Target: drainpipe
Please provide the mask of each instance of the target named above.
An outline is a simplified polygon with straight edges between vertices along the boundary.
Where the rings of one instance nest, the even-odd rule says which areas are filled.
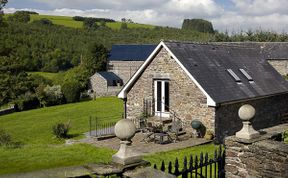
[[[123,99],[124,103],[124,119],[128,118],[127,117],[127,98],[125,98]]]

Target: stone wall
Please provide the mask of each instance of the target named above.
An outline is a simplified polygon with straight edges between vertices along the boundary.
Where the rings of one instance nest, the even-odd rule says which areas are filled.
[[[273,66],[280,74],[284,76],[288,75],[288,59],[286,60],[268,60],[269,64]]]
[[[91,87],[90,87],[93,91],[95,93],[102,93],[107,91],[107,87],[108,87],[106,79],[103,78],[99,73],[95,73],[94,75],[90,77],[90,83]]]
[[[162,48],[134,85],[129,92],[127,96],[127,118],[132,119],[139,117],[143,112],[143,101],[146,99],[154,100],[154,79],[164,79],[169,81],[170,111],[175,111],[177,116],[184,122],[187,128],[191,128],[190,124],[192,119],[197,119],[201,120],[208,129],[214,130],[214,125],[215,109],[212,107],[207,107],[206,100],[205,96],[200,90],[191,80],[188,76],[181,68],[174,59],[170,57],[167,51],[163,48]]]
[[[8,108],[0,110],[0,116],[8,114],[16,112],[15,111],[15,107],[13,106],[10,108]]]
[[[278,125],[280,126],[270,128],[265,130],[266,134],[262,135],[260,138],[252,140],[241,140],[233,136],[226,138],[225,142],[226,150],[226,156],[225,163],[226,177],[231,178],[240,178],[255,177],[288,178],[288,145],[283,142],[275,141],[271,139],[276,135],[288,129],[288,124]]]
[[[133,75],[143,63],[145,61],[109,61],[107,67],[107,71],[112,72],[113,72],[117,75],[122,79],[124,84],[128,83],[127,82]]]
[[[106,79],[103,78],[100,74],[96,73],[91,77],[90,78],[90,87],[93,91],[94,92],[90,93],[90,97],[95,98],[95,97],[108,96],[116,96],[120,91],[122,87],[123,86],[108,86],[107,83]]]
[[[238,115],[238,111],[241,106],[245,104],[249,104],[253,106],[256,110],[256,114],[252,122],[254,126],[257,130],[269,127],[288,122],[288,94],[283,94],[281,95],[275,96],[254,100],[250,100],[241,102],[222,105],[216,108],[216,120],[215,124],[216,126],[215,130],[217,135],[216,136],[218,140],[222,140],[226,136],[233,135],[242,128],[242,123]]]

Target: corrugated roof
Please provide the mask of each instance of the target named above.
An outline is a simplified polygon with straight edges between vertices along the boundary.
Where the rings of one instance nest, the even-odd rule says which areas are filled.
[[[288,82],[283,79],[282,77],[266,60],[268,51],[275,56],[288,57],[282,51],[281,55],[276,55],[272,49],[264,52],[258,49],[264,49],[253,46],[249,45],[237,45],[229,44],[231,45],[215,44],[201,44],[177,42],[164,42],[169,49],[177,58],[202,87],[216,103],[221,103],[258,97],[277,94],[279,93],[288,92]],[[235,82],[235,80],[227,71],[227,69],[232,69],[235,73],[240,78],[241,82]],[[247,78],[239,69],[243,69],[253,78],[253,82],[249,81]]]
[[[148,45],[113,45],[109,55],[108,58],[108,60],[115,61],[143,61],[147,59],[148,57],[156,47],[156,45],[151,45],[146,44]]]

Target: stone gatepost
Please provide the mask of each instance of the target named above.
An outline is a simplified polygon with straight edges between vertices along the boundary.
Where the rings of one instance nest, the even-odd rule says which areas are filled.
[[[243,105],[239,110],[238,114],[240,118],[243,122],[243,128],[233,136],[227,137],[225,140],[225,150],[226,154],[225,161],[225,165],[226,177],[231,178],[238,178],[271,177],[284,178],[288,177],[288,145],[281,141],[277,141],[272,138],[281,138],[281,133],[288,129],[288,124],[284,124],[265,129],[260,132],[254,130],[250,121],[254,118],[255,113],[255,109],[250,105]]]

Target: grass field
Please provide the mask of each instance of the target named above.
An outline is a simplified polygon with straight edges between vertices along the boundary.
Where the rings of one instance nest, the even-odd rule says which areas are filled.
[[[31,18],[31,22],[35,20],[40,20],[41,18],[45,18],[50,20],[54,23],[52,24],[62,25],[67,27],[78,28],[82,28],[83,26],[83,22],[79,21],[75,21],[72,17],[62,16],[41,15],[34,15],[34,14],[30,16]],[[129,23],[127,24],[128,28],[153,28],[156,26],[144,24]],[[120,29],[121,25],[121,22],[109,22],[105,24],[110,28],[115,29]]]
[[[34,14],[30,15],[30,20],[31,22],[37,20],[41,20],[39,19],[45,18],[50,20],[54,23],[53,24],[66,26],[67,27],[78,28],[82,28],[83,24],[83,22],[73,20],[73,18],[72,17],[62,16],[57,16],[43,15],[39,15]]]
[[[52,81],[54,85],[55,84],[61,84],[65,76],[65,72],[52,73],[50,72],[28,72],[29,75],[39,75],[47,79]]]

